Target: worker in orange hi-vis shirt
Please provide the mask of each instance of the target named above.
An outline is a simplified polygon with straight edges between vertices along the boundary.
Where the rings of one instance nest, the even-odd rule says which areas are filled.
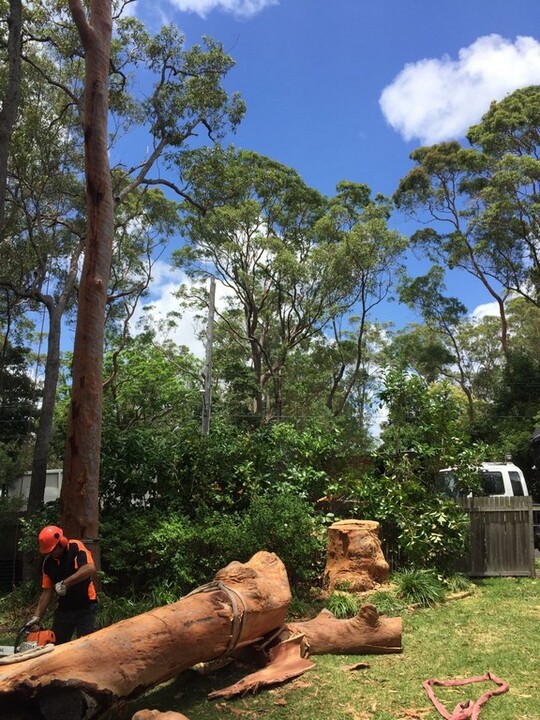
[[[30,629],[37,627],[56,594],[58,601],[55,611],[52,630],[56,637],[56,645],[71,641],[74,632],[78,638],[96,631],[97,596],[93,580],[96,569],[91,553],[81,541],[66,538],[61,528],[54,526],[45,526],[38,535],[40,554],[45,555],[42,571],[42,591],[35,614],[25,625]]]

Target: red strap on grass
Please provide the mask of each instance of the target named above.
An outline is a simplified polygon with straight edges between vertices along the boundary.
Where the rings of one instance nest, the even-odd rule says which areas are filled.
[[[433,679],[427,680],[423,682],[423,686],[429,698],[442,717],[446,718],[446,720],[478,720],[483,705],[492,697],[507,692],[509,688],[508,684],[489,671],[483,675],[461,680],[448,680],[444,681]],[[468,700],[464,702],[458,703],[451,714],[447,710],[434,694],[433,686],[460,686],[480,682],[484,682],[489,680],[493,681],[498,687],[492,690],[487,691],[480,696],[475,702]]]

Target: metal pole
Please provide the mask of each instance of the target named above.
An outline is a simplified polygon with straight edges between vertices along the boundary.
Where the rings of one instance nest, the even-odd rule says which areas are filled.
[[[213,333],[215,300],[215,278],[211,277],[210,282],[207,329],[206,340],[206,352],[204,382],[202,422],[202,430],[203,434],[208,434],[210,428],[211,406],[212,363],[212,353]]]

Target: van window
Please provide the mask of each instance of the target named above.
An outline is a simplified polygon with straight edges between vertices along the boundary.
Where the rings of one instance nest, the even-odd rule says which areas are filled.
[[[515,471],[509,471],[509,475],[512,487],[513,495],[517,497],[520,496],[524,496],[523,483],[522,485],[521,477],[519,473]]]
[[[447,498],[455,498],[458,496],[457,487],[457,478],[455,473],[451,471],[442,471],[438,473],[435,484],[435,489],[436,493],[440,494]]]
[[[497,495],[504,495],[505,493],[504,482],[502,473],[498,471],[481,471],[480,474],[482,490],[480,494],[484,496]]]

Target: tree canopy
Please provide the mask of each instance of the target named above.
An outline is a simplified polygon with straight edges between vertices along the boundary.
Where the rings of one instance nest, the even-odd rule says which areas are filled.
[[[264,420],[284,417],[291,356],[298,350],[310,353],[327,341],[327,332],[332,329],[343,349],[345,342],[336,329],[342,319],[353,310],[360,315],[358,338],[347,377],[343,366],[334,377],[334,385],[327,384],[326,402],[332,411],[339,414],[358,379],[366,341],[368,313],[388,294],[393,270],[405,243],[398,233],[388,228],[389,204],[382,199],[372,200],[370,190],[364,185],[345,183],[338,185],[336,197],[328,198],[306,185],[294,170],[252,152],[231,150],[196,153],[191,158],[188,172],[198,204],[213,206],[203,215],[193,207],[184,207],[185,247],[175,252],[175,262],[195,282],[186,298],[188,302],[197,299],[204,304],[204,283],[209,276],[215,276],[227,290],[227,310],[220,313],[223,333],[241,349],[237,364],[248,362],[252,369],[252,413]]]
[[[441,568],[463,550],[464,521],[436,495],[434,480],[441,467],[455,465],[466,472],[483,459],[497,459],[508,453],[530,470],[530,434],[540,419],[538,334],[539,316],[538,212],[540,87],[523,88],[487,109],[482,121],[469,130],[468,144],[452,141],[415,149],[411,167],[391,199],[373,193],[361,180],[340,180],[330,196],[309,185],[294,168],[245,148],[228,145],[246,110],[240,96],[225,89],[234,61],[213,38],[189,46],[176,26],[166,26],[153,35],[137,18],[121,14],[122,3],[36,0],[26,3],[19,31],[16,18],[2,36],[0,169],[3,197],[0,246],[2,426],[0,430],[2,479],[20,474],[29,441],[34,441],[30,510],[40,508],[49,453],[64,458],[63,518],[69,531],[97,537],[99,509],[107,526],[120,533],[128,515],[149,537],[138,549],[164,561],[160,544],[177,535],[194,551],[194,525],[203,530],[205,551],[214,557],[221,532],[229,549],[270,527],[284,553],[290,538],[270,517],[275,506],[317,535],[326,520],[324,504],[355,499],[357,510],[381,519],[408,558],[420,564],[425,558]],[[148,298],[156,262],[170,250],[172,267],[185,273],[176,310],[197,317],[202,340],[209,321],[209,280],[217,281],[220,297],[213,322],[212,423],[208,437],[201,433],[203,363],[181,343],[164,340],[149,314],[144,333],[132,325],[137,307]],[[481,285],[498,307],[498,317],[473,318],[451,281],[458,273]],[[47,314],[47,357],[37,382],[30,377],[32,312]],[[400,329],[377,321],[378,306],[394,300],[415,311],[416,321]],[[409,249],[431,265],[417,277],[405,269]],[[393,228],[399,211],[417,223],[409,239]],[[62,332],[75,327],[73,356],[62,357]],[[192,566],[184,582],[196,577]]]

